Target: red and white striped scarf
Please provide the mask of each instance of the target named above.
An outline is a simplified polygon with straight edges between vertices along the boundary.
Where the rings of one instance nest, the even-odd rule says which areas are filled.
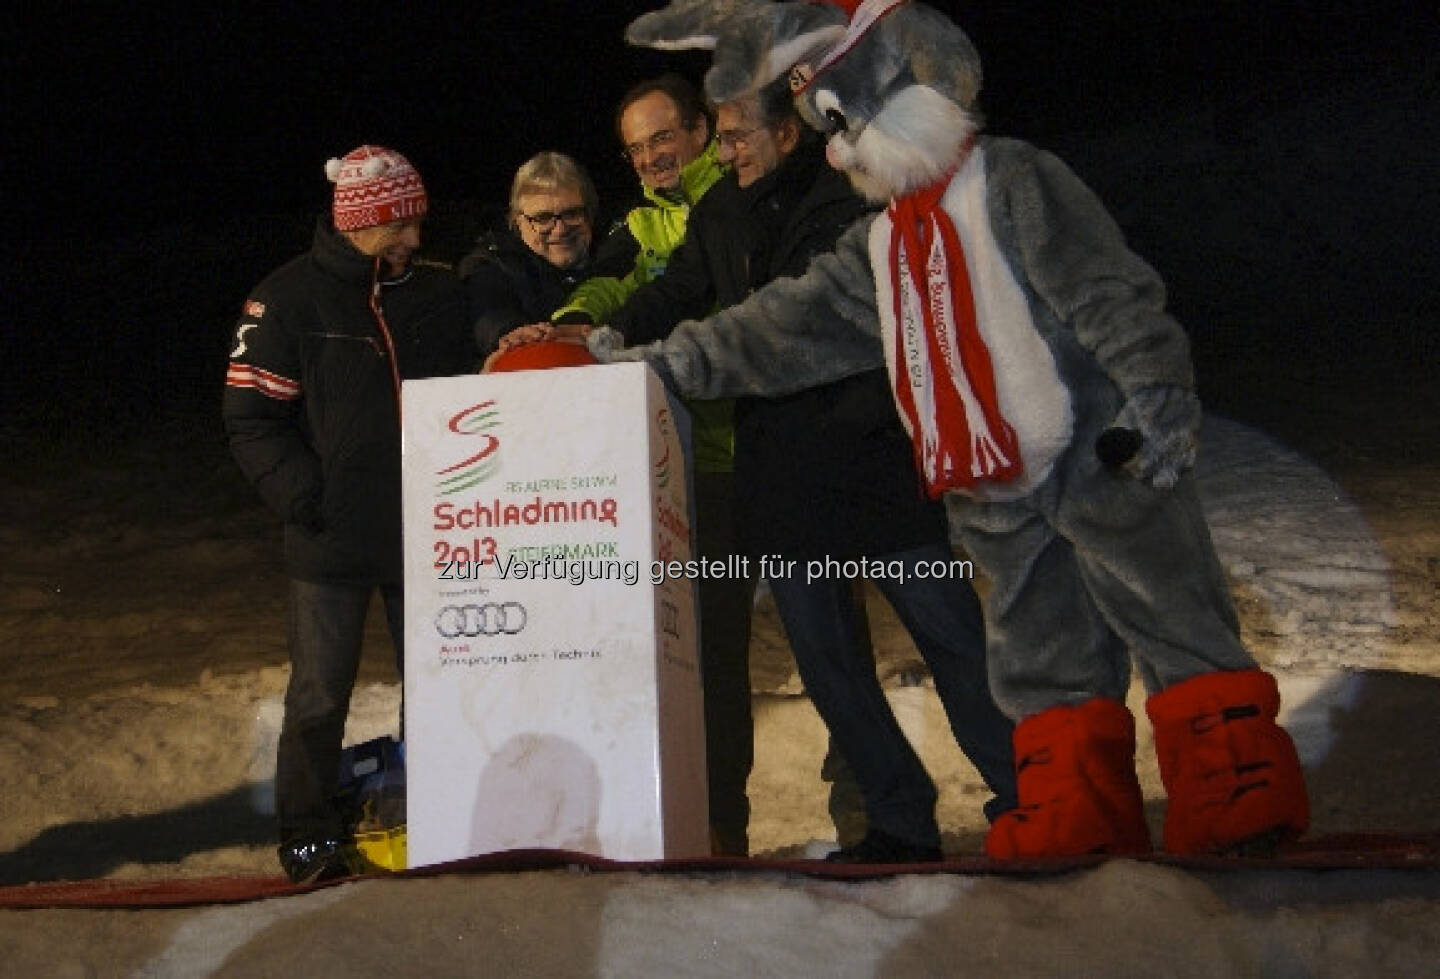
[[[892,201],[888,211],[892,224],[889,267],[895,309],[895,368],[892,379],[896,401],[909,423],[918,470],[928,495],[934,499],[953,489],[968,489],[981,480],[1012,481],[1023,472],[1017,436],[1000,411],[991,357],[977,326],[973,295],[964,249],[951,219],[940,203],[953,175],[953,170],[934,184]]]

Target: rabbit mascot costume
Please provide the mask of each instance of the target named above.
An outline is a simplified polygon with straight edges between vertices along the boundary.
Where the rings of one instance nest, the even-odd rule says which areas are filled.
[[[1001,859],[1140,852],[1151,847],[1134,766],[1135,722],[1124,702],[1133,663],[1145,685],[1167,805],[1163,845],[1173,854],[1263,852],[1305,831],[1308,800],[1294,743],[1278,724],[1278,687],[1238,641],[1238,621],[1200,507],[1191,471],[1201,417],[1185,332],[1164,310],[1164,287],[1154,271],[1130,251],[1101,203],[1059,159],[1020,141],[979,135],[975,104],[981,81],[980,59],[966,35],[945,16],[913,0],[772,3],[767,0],[679,0],[630,24],[627,40],[656,48],[713,48],[706,93],[717,102],[734,98],[787,73],[805,121],[827,134],[827,159],[887,210],[857,223],[799,279],[781,279],[706,321],[681,324],[664,342],[623,350],[614,331],[596,330],[588,342],[600,360],[645,360],[686,397],[778,396],[884,364],[927,492],[945,498],[953,529],[992,585],[985,602],[991,681],[997,702],[1013,719],[1020,805],[990,827],[986,852]]]

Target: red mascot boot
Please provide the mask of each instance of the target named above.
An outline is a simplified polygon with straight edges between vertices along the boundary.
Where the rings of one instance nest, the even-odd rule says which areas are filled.
[[[1164,829],[1165,850],[1177,854],[1261,851],[1303,834],[1308,824],[1308,800],[1298,756],[1289,735],[1274,722],[1279,710],[1279,692],[1274,678],[1260,669],[1206,673],[1169,687],[1147,700],[1147,712],[1153,724],[1160,771],[1169,799]]]
[[[1021,721],[1014,731],[1019,807],[1001,815],[991,828],[984,845],[988,855],[997,859],[1039,858],[1104,853],[1138,853],[1150,850],[1141,794],[1134,767],[1135,742],[1134,719],[1122,702],[1098,697],[1078,705],[1051,708]]]

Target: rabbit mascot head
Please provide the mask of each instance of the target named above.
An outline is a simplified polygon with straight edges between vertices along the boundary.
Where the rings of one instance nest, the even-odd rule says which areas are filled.
[[[714,62],[705,79],[706,94],[715,102],[731,101],[787,73],[803,118],[828,138],[827,155],[832,165],[848,174],[858,189],[875,202],[901,197],[942,177],[957,161],[967,140],[979,129],[975,106],[982,79],[980,58],[966,34],[948,18],[930,8],[903,0],[869,0],[863,3],[775,3],[759,0],[707,3],[690,0],[638,18],[625,34],[629,43],[660,48],[714,48]]]

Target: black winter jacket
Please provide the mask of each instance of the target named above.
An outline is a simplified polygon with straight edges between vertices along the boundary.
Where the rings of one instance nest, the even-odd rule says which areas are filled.
[[[310,251],[274,271],[252,291],[242,311],[230,357],[222,409],[231,449],[243,473],[285,523],[285,562],[290,576],[315,582],[364,584],[397,583],[403,578],[401,551],[399,388],[401,380],[464,373],[474,364],[461,284],[448,269],[414,264],[400,280],[378,281],[379,260],[360,254],[322,216]]]
[[[911,442],[901,426],[885,371],[871,371],[782,398],[736,401],[734,471],[740,544],[748,554],[779,554],[793,559],[876,557],[947,538],[943,506],[925,498],[916,479]],[[610,321],[633,346],[665,337],[680,320],[702,318],[714,308],[733,305],[775,278],[800,276],[815,256],[832,250],[838,237],[868,210],[843,175],[826,165],[820,145],[810,141],[786,158],[776,169],[747,188],[740,188],[732,173],[714,186],[692,211],[685,240],[671,255],[665,276],[639,289]]]
[[[564,304],[574,289],[593,273],[589,263],[570,269],[560,269],[532,250],[512,230],[488,233],[480,238],[475,249],[460,262],[457,271],[465,283],[469,314],[478,355],[481,361],[496,349],[500,337],[521,325],[548,321],[555,310]]]

